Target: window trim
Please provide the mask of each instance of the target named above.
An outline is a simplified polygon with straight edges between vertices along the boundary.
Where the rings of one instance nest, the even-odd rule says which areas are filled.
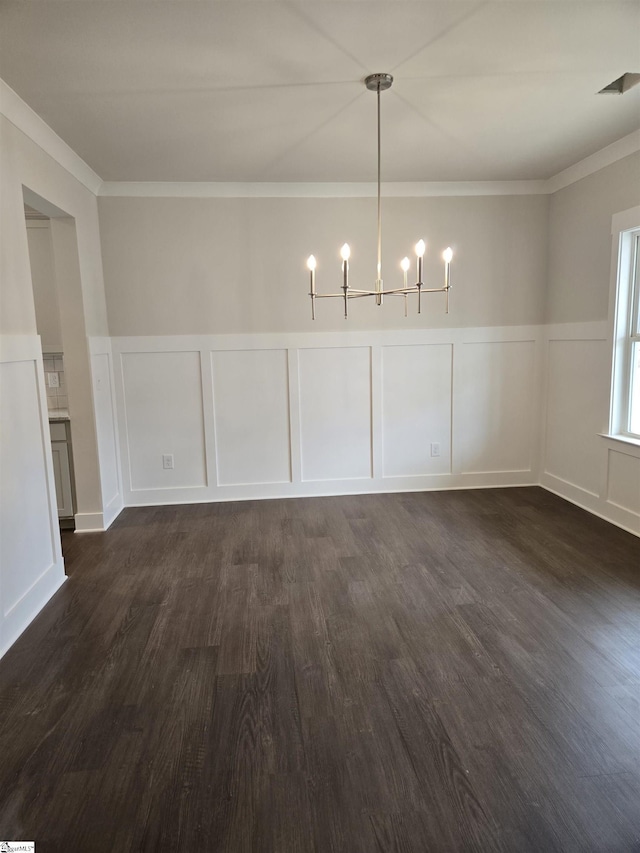
[[[609,436],[635,441],[640,440],[640,434],[630,432],[632,364],[632,356],[634,345],[640,346],[640,337],[638,333],[640,286],[638,272],[640,260],[640,206],[616,214],[612,219],[612,254],[609,316],[612,360],[609,423]]]

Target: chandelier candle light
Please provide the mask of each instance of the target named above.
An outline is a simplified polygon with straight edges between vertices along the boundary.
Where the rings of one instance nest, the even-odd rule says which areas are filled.
[[[374,290],[358,290],[349,286],[349,269],[350,247],[346,242],[340,250],[342,261],[342,280],[341,293],[317,293],[315,277],[317,263],[314,255],[310,255],[307,261],[307,266],[310,272],[310,293],[313,320],[315,320],[315,300],[319,298],[341,298],[344,302],[344,318],[348,317],[348,303],[349,299],[374,296],[378,305],[382,305],[384,295],[403,295],[405,300],[405,316],[407,316],[406,298],[408,294],[417,293],[418,298],[417,309],[421,314],[421,293],[437,293],[444,292],[446,296],[446,313],[449,313],[450,267],[453,253],[450,247],[445,250],[442,255],[444,262],[444,286],[435,288],[426,288],[423,282],[423,259],[426,249],[425,240],[419,240],[415,247],[417,262],[417,283],[411,286],[407,285],[407,274],[411,264],[407,256],[402,260],[400,265],[403,272],[403,287],[384,290],[381,275],[381,143],[380,118],[380,93],[391,87],[393,80],[392,74],[376,73],[366,77],[364,82],[368,90],[376,92],[377,96],[377,273]]]

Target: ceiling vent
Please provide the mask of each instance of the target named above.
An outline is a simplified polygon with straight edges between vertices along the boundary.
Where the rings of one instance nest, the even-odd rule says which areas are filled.
[[[609,84],[599,91],[599,94],[623,94],[640,82],[640,73],[633,73],[627,72]]]

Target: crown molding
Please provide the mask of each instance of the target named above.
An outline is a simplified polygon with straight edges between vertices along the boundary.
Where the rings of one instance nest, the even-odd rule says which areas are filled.
[[[438,197],[552,194],[640,150],[640,130],[631,133],[547,179],[510,181],[428,182],[383,182],[381,188],[384,197]],[[374,182],[352,183],[310,183],[164,182],[104,182],[98,192],[98,196],[113,197],[183,198],[341,198],[376,197],[378,187]]]
[[[640,130],[631,133],[547,179],[511,181],[383,182],[381,188],[383,197],[446,197],[514,195],[541,195],[552,194],[640,150]],[[106,197],[187,198],[365,198],[377,196],[377,186],[374,182],[351,183],[308,183],[172,182],[103,182],[97,194]]]
[[[103,197],[192,198],[366,198],[377,196],[377,185],[373,182],[298,182],[104,182],[78,154],[12,89],[0,77],[0,114],[5,117],[83,185],[95,195]],[[390,182],[382,183],[382,194],[386,197],[445,197],[552,194],[640,150],[640,129],[626,136],[547,179],[504,181]]]
[[[72,148],[59,136],[49,126],[19,95],[0,78],[0,113],[37,145],[56,162],[96,196],[103,181]]]
[[[372,182],[315,183],[227,182],[200,183],[196,182],[104,182],[97,193],[100,197],[207,198],[360,198],[377,197],[377,184]],[[541,194],[545,192],[546,181],[519,181],[467,182],[386,182],[380,187],[384,197],[431,197],[454,196],[520,195]]]
[[[633,132],[589,156],[553,176],[546,181],[548,193],[553,193],[570,185],[640,150],[640,130]]]

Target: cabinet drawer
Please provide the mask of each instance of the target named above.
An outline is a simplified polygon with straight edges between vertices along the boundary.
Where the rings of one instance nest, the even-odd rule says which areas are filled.
[[[49,424],[50,428],[50,437],[52,441],[66,441],[66,426],[64,422],[53,422]]]

